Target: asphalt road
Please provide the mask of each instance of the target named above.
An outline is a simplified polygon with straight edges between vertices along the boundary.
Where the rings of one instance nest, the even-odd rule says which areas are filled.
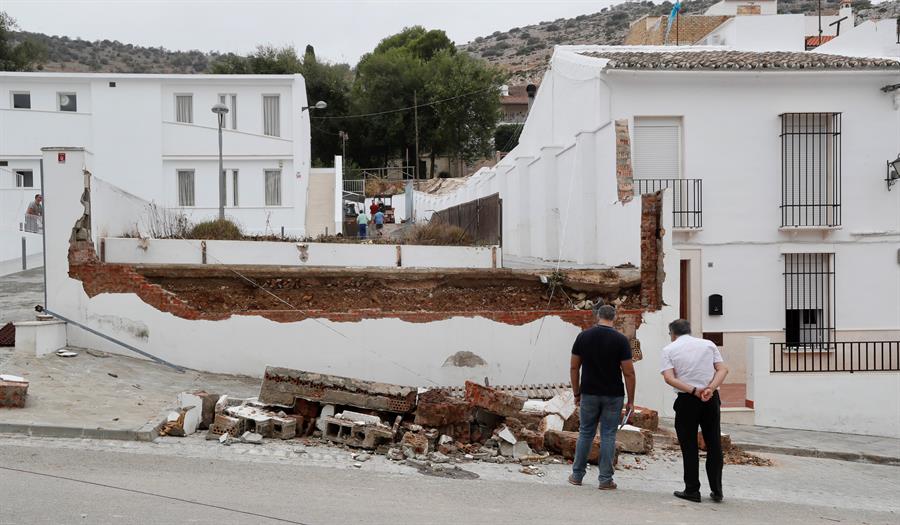
[[[147,452],[154,444],[133,444],[135,450],[98,448],[64,441],[36,446],[28,442],[0,439],[0,524],[140,524],[181,523],[220,525],[286,523],[320,524],[381,523],[487,523],[491,524],[560,523],[664,523],[668,525],[708,523],[751,524],[824,523],[899,523],[897,513],[855,509],[837,493],[833,497],[844,506],[819,506],[730,498],[723,504],[688,504],[663,493],[623,489],[603,493],[588,485],[578,488],[559,483],[550,485],[530,482],[525,475],[515,473],[521,481],[484,477],[473,480],[442,479],[410,472],[358,469],[346,464],[327,466],[299,464],[289,459],[257,462],[174,454],[169,447]]]

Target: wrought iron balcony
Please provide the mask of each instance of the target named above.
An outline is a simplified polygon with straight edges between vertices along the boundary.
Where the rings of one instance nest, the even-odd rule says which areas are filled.
[[[673,194],[673,225],[674,229],[689,230],[702,228],[702,179],[635,179],[634,184],[639,194],[653,193],[663,189],[671,189]]]

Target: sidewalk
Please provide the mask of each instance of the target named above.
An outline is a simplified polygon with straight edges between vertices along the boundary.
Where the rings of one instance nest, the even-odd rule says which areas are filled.
[[[257,396],[261,380],[256,378],[205,373],[189,370],[183,373],[146,360],[73,348],[78,357],[63,358],[52,354],[41,358],[6,348],[0,348],[0,372],[24,377],[30,382],[26,404],[22,409],[0,409],[0,433],[22,433],[35,436],[149,441],[157,437],[156,429],[167,411],[175,407],[177,393],[202,389],[212,392],[245,397]]]
[[[871,463],[900,466],[900,438],[896,438],[779,428],[748,425],[722,424],[722,433],[730,435],[732,443],[747,451],[831,459],[865,463]],[[665,427],[674,434],[674,420],[670,418],[660,418],[660,426]]]

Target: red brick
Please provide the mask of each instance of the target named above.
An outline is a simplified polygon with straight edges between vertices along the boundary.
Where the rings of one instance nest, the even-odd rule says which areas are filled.
[[[459,423],[467,423],[472,421],[472,410],[469,404],[462,399],[453,397],[441,390],[435,389],[424,393],[418,397],[416,409],[415,423],[423,426],[438,427]]]
[[[29,383],[16,381],[4,381],[0,380],[0,407],[5,408],[23,408],[26,400]]]
[[[525,399],[501,392],[489,387],[486,387],[470,381],[466,381],[465,386],[465,396],[466,400],[471,406],[481,408],[491,413],[506,417],[514,417],[521,411],[524,405]]]

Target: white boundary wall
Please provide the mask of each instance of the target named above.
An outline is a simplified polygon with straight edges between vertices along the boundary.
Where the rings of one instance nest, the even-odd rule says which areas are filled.
[[[493,254],[496,249],[499,266],[499,247],[389,245],[385,244],[300,243],[269,241],[243,241],[115,238],[104,238],[105,250],[105,262],[132,264],[202,264],[203,242],[206,246],[207,264],[261,265],[312,267],[441,268],[493,268]]]
[[[895,372],[863,372],[791,373],[770,373],[770,339],[765,337],[749,337],[747,350],[748,376],[747,380],[748,398],[754,402],[755,425],[895,437],[900,436],[900,375]]]
[[[492,384],[567,382],[571,343],[582,329],[553,315],[521,325],[512,325],[476,316],[459,316],[437,321],[412,322],[394,318],[374,318],[353,322],[335,322],[325,319],[308,319],[297,322],[275,322],[259,316],[234,316],[220,321],[188,320],[157,310],[133,294],[104,293],[88,298],[81,282],[68,277],[68,248],[73,226],[85,211],[79,199],[83,189],[82,165],[90,169],[90,153],[70,150],[68,164],[55,163],[55,149],[45,151],[48,309],[126,342],[163,359],[194,369],[261,376],[267,364],[382,381],[425,386],[433,384],[457,385],[467,379],[482,381],[487,377]],[[654,382],[659,383],[653,351],[666,337],[658,329],[672,307],[665,307],[639,330],[646,359],[638,365],[638,403],[657,408]],[[126,350],[69,324],[67,328],[67,344],[127,354]],[[461,351],[474,352],[487,363],[481,366],[459,367],[448,364],[448,358]],[[668,275],[677,267],[677,257],[666,257]],[[186,251],[183,245],[166,243],[168,252]],[[372,345],[371,341],[391,341],[384,345]],[[675,304],[674,297],[666,297],[666,303]],[[297,250],[289,243],[284,249]],[[666,238],[664,246],[672,245]]]

